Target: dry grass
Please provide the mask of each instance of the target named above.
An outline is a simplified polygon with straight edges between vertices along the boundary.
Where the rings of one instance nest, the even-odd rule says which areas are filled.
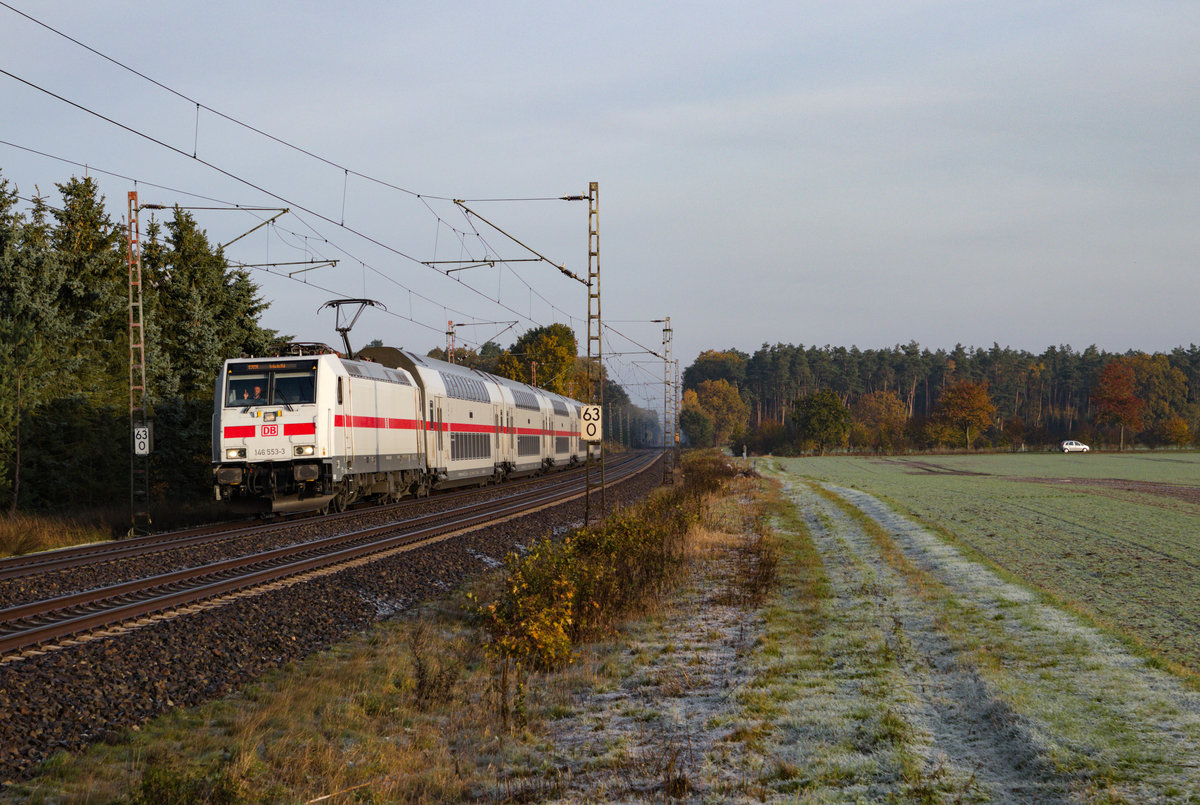
[[[53,760],[42,777],[12,792],[31,802],[156,801],[184,791],[178,802],[218,801],[223,790],[235,792],[231,801],[309,801],[326,795],[356,793],[334,800],[438,802],[465,798],[472,787],[486,785],[486,771],[505,744],[491,715],[487,677],[476,638],[453,608],[428,612],[411,621],[391,623],[299,665],[284,670],[226,700],[168,715],[108,746],[98,745],[79,757]]]
[[[610,644],[582,648],[575,663],[555,672],[527,673],[521,721],[505,721],[509,686],[500,683],[495,659],[486,650],[486,636],[476,625],[477,603],[495,583],[485,580],[409,617],[390,621],[321,655],[283,669],[223,701],[171,714],[75,757],[60,755],[46,764],[40,778],[8,790],[0,800],[67,803],[124,802],[438,802],[455,801],[528,802],[557,796],[567,782],[544,741],[548,726],[574,716],[579,695],[619,689],[629,670],[627,650]],[[681,754],[642,755],[634,766],[655,768],[666,790],[686,791],[687,779],[680,774]],[[663,685],[684,696],[692,683],[692,671],[662,676]],[[691,528],[687,554],[726,550],[715,544],[699,549],[704,530]],[[649,596],[636,616],[655,614],[665,597]]]
[[[101,518],[81,518],[17,513],[0,515],[0,556],[15,556],[111,539],[112,531],[107,522]]]
[[[131,524],[129,507],[114,508],[76,511],[66,510],[53,514],[46,513],[0,512],[0,557],[21,555],[126,537]],[[216,502],[206,500],[181,505],[177,504],[156,503],[152,508],[152,527],[156,530],[168,530],[231,519],[228,507]]]

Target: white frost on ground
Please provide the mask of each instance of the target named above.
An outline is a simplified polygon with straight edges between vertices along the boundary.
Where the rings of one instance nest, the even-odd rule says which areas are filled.
[[[1002,703],[1030,737],[1041,758],[1074,777],[1072,791],[1086,800],[1088,792],[1115,802],[1196,801],[1200,796],[1200,772],[1196,751],[1200,741],[1200,694],[1187,690],[1176,677],[1151,667],[1103,633],[1058,608],[1042,604],[1032,592],[1005,580],[863,491],[826,486],[880,524],[907,558],[947,587],[963,617],[955,620],[960,642],[978,648],[994,661],[979,671],[979,684],[992,692],[986,696]],[[1086,775],[1094,773],[1098,778],[1089,787]],[[1019,757],[1029,750],[1016,748]]]
[[[790,488],[791,499],[809,515],[808,527],[825,563],[832,589],[832,610],[856,609],[862,613],[855,629],[844,614],[832,630],[881,635],[891,659],[876,671],[885,690],[874,692],[878,707],[890,707],[906,728],[895,730],[912,737],[898,746],[920,759],[904,770],[901,756],[891,776],[880,774],[863,782],[871,796],[896,795],[907,785],[910,792],[928,791],[940,801],[1061,802],[1067,789],[1045,760],[1048,748],[1038,734],[991,691],[971,664],[939,628],[940,615],[884,557],[876,542],[841,509],[805,488]]]
[[[541,794],[559,802],[959,802],[1040,803],[1069,802],[1200,802],[1200,696],[1120,647],[1115,641],[988,570],[862,491],[826,487],[883,527],[903,559],[921,571],[915,575],[887,556],[876,538],[832,501],[784,475],[785,489],[821,558],[827,588],[817,610],[794,589],[781,588],[762,611],[735,606],[727,594],[735,568],[727,554],[696,564],[684,593],[666,611],[633,627],[617,673],[605,673],[570,696],[569,707],[541,726],[538,747],[529,747],[548,776]],[[802,539],[780,525],[781,540]],[[801,624],[815,621],[820,627],[809,635]]]
[[[727,602],[730,562],[723,560],[695,565],[684,594],[658,617],[635,626],[628,637],[629,672],[619,687],[574,696],[572,715],[549,723],[547,741],[553,747],[562,803],[664,801],[669,793],[724,802],[754,801],[737,795],[738,781],[757,772],[746,765],[755,762],[726,738],[736,726],[737,692],[750,678],[745,658],[762,624],[757,613]]]

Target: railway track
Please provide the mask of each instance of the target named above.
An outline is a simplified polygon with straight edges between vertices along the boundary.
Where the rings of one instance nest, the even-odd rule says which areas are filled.
[[[326,537],[46,599],[27,602],[0,610],[0,658],[7,658],[41,646],[95,632],[265,586],[427,544],[474,527],[493,524],[582,496],[586,490],[581,471],[557,475],[509,490],[501,496],[373,526],[352,529]],[[56,552],[35,561],[6,561],[0,565],[0,579],[24,576],[159,553],[166,550],[185,550],[199,544],[294,527],[295,523],[285,522],[204,534],[184,533]],[[609,486],[647,469],[658,458],[654,455],[632,454],[609,460],[606,473]],[[348,520],[357,513],[349,512],[325,518],[330,521]]]
[[[220,540],[236,540],[243,537],[286,530],[311,519],[318,519],[327,524],[359,518],[365,513],[401,512],[433,502],[443,503],[478,495],[481,487],[467,487],[438,493],[433,498],[407,498],[396,503],[364,507],[354,507],[343,512],[324,515],[293,515],[245,526],[245,521],[203,526],[108,542],[94,543],[32,554],[0,558],[0,582],[32,575],[86,566],[99,562],[144,556],[152,553],[186,549]],[[530,477],[508,482],[500,489],[507,491],[547,483],[546,477]],[[582,474],[585,470],[580,466],[557,474],[551,478],[573,478]],[[610,459],[609,466],[614,468],[616,459]]]

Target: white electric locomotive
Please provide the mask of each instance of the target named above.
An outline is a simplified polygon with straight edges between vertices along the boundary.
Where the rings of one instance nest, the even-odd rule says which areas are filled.
[[[293,356],[228,360],[217,383],[213,421],[214,485],[216,497],[250,510],[282,512],[343,507],[363,497],[394,500],[408,494],[422,496],[436,488],[488,483],[578,463],[586,457],[586,444],[580,440],[581,403],[516,381],[389,347],[365,348],[352,361],[321,345],[295,345]]]

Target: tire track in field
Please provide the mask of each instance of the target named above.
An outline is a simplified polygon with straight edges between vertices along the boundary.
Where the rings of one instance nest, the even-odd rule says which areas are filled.
[[[937,791],[940,796],[933,801],[1062,802],[1070,786],[1046,762],[1048,748],[1031,725],[996,696],[967,659],[938,628],[939,613],[914,590],[906,578],[888,563],[875,541],[838,506],[809,490],[793,488],[790,496],[809,515],[806,519],[813,539],[822,554],[833,592],[835,609],[856,610],[871,609],[870,619],[883,635],[895,661],[893,703],[912,731],[907,749],[920,760],[919,776],[910,768],[892,778],[893,792]]]
[[[1186,689],[1176,677],[1150,667],[1102,633],[1061,610],[1042,604],[1029,590],[1007,582],[865,492],[824,485],[881,526],[906,559],[945,588],[964,616],[955,625],[963,639],[984,645],[997,665],[974,675],[986,699],[1021,702],[1011,719],[1030,737],[1029,747],[1054,754],[1056,767],[1070,775],[1071,799],[1129,802],[1191,802],[1200,796],[1200,694]],[[928,640],[922,635],[918,644],[933,646],[950,643],[948,638]]]

